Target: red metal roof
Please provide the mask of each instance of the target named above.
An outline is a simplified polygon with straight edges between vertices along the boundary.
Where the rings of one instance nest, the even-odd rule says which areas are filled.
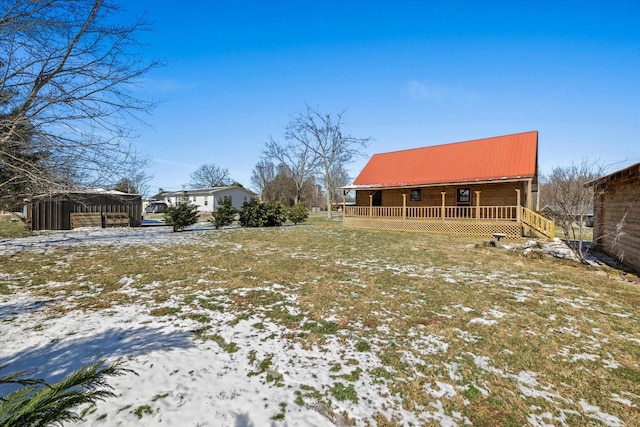
[[[537,168],[537,153],[538,131],[533,131],[510,135],[404,150],[373,155],[369,161],[353,183],[353,186],[374,187],[401,187],[419,185],[431,185],[469,182],[529,179],[535,176]]]

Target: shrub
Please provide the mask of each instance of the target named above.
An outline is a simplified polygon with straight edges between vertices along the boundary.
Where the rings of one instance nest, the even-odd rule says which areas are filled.
[[[240,225],[244,227],[262,227],[265,221],[264,215],[265,213],[261,203],[258,199],[252,199],[251,201],[243,204],[243,208],[240,212],[239,219]]]
[[[302,204],[299,203],[289,208],[288,215],[288,219],[296,225],[299,223],[306,221],[309,215],[309,210]]]
[[[280,226],[286,222],[287,218],[287,208],[281,203],[276,201],[267,203],[262,203],[256,199],[251,200],[253,201],[244,204],[241,212],[240,213],[240,225],[244,227],[267,227]]]
[[[198,222],[197,206],[192,204],[187,199],[183,199],[174,206],[169,206],[164,214],[164,218],[166,223],[173,226],[173,231],[181,231],[186,227],[194,224]]]
[[[232,224],[238,211],[232,206],[232,201],[231,197],[223,197],[223,202],[218,208],[214,214],[213,212],[213,217],[209,220],[214,226],[217,230],[221,227],[227,226]]]
[[[280,202],[275,201],[264,204],[266,211],[266,222],[263,226],[269,227],[276,226],[280,226],[287,221],[287,216],[288,210],[286,206]]]

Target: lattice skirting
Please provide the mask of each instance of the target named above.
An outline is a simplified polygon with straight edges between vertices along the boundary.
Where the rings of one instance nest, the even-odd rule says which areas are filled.
[[[403,231],[422,232],[432,234],[454,235],[493,239],[492,233],[502,233],[506,235],[505,239],[518,239],[522,237],[522,227],[521,223],[513,221],[496,222],[469,220],[416,219],[371,218],[355,217],[345,217],[343,222],[346,226],[355,228],[376,229],[395,231]]]

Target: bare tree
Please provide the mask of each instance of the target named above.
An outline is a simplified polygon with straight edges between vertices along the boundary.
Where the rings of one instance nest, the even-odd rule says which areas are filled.
[[[105,0],[0,0],[0,188],[20,182],[22,191],[26,194],[47,189],[60,189],[72,185],[95,185],[113,182],[113,177],[122,176],[136,156],[130,142],[132,117],[140,121],[139,114],[150,111],[154,103],[139,97],[133,89],[138,80],[159,63],[144,60],[135,36],[149,27],[142,19],[125,26],[114,24],[112,17],[119,9]]]
[[[295,187],[294,205],[299,202],[304,183],[314,174],[318,164],[318,158],[313,151],[309,144],[301,144],[295,139],[291,137],[290,132],[291,123],[285,129],[285,136],[286,142],[279,142],[270,137],[263,152],[265,158],[274,160],[279,164],[278,168],[285,168],[284,173],[292,179]]]
[[[290,141],[300,150],[304,152],[314,160],[314,165],[317,169],[324,182],[328,218],[332,218],[332,202],[338,184],[336,180],[340,175],[335,173],[350,163],[356,155],[362,154],[361,150],[366,147],[371,138],[358,138],[348,135],[344,135],[342,131],[344,111],[335,115],[325,114],[311,108],[307,105],[305,111],[297,114],[286,128],[285,137]]]
[[[191,174],[191,185],[195,188],[206,188],[224,186],[230,185],[231,181],[228,169],[219,167],[212,163],[207,164],[203,164]]]
[[[266,185],[274,179],[277,173],[275,164],[269,160],[263,158],[256,164],[254,168],[250,179],[254,189],[258,191],[257,192],[262,194],[264,190]]]
[[[585,227],[588,216],[593,215],[593,208],[594,192],[592,187],[585,187],[584,184],[602,175],[604,167],[599,164],[584,160],[579,164],[572,164],[568,166],[554,168],[550,174],[544,177],[544,181],[541,187],[541,196],[543,207],[555,220],[562,228],[565,236],[565,241],[582,262],[586,262],[584,254]]]

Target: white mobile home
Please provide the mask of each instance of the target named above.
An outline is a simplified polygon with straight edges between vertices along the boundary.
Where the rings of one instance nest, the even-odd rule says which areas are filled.
[[[241,209],[244,203],[248,202],[257,196],[257,194],[244,188],[236,186],[225,186],[223,187],[218,187],[198,189],[188,189],[180,191],[168,192],[162,192],[155,196],[153,200],[163,201],[171,205],[174,205],[185,197],[192,203],[198,206],[199,211],[205,213],[214,213],[222,203],[225,197],[231,197],[232,206],[237,209]]]

